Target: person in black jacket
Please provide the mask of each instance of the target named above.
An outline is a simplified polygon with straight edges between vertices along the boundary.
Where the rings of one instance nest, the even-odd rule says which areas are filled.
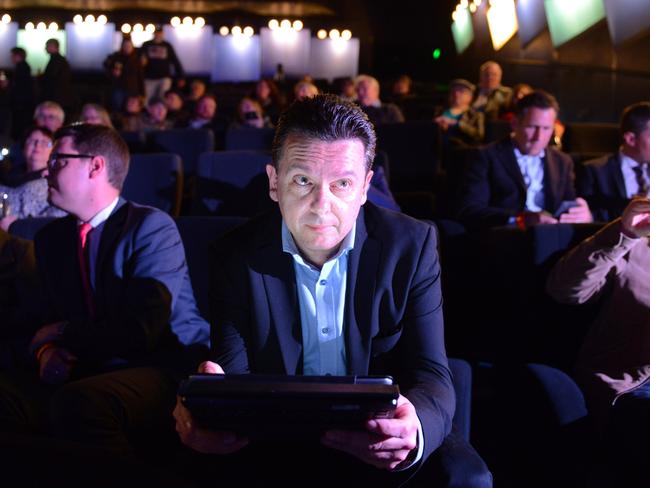
[[[17,140],[21,138],[24,132],[31,123],[34,106],[34,85],[30,67],[26,60],[26,53],[24,49],[19,47],[15,47],[11,49],[11,59],[14,66],[14,70],[8,86],[10,99],[10,106],[12,117],[12,122],[11,135],[12,139]]]
[[[123,38],[120,50],[108,56],[104,62],[104,66],[111,82],[111,107],[116,113],[123,109],[127,97],[135,95],[144,95],[144,75],[141,62],[135,51],[131,38]]]
[[[53,101],[59,103],[66,113],[74,112],[75,99],[72,89],[72,75],[69,63],[59,52],[59,41],[53,38],[46,41],[46,51],[50,55],[50,59],[41,78],[41,101]]]
[[[164,40],[164,35],[162,27],[158,27],[155,32],[153,40],[143,43],[141,49],[142,61],[144,65],[144,84],[146,101],[148,102],[152,97],[157,97],[162,98],[167,91],[172,88],[172,77],[176,77],[180,79],[184,78],[184,71],[172,45]]]

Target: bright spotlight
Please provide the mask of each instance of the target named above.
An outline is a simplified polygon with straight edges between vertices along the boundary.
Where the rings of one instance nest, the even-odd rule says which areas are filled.
[[[55,22],[51,22],[48,27],[48,28],[50,31],[54,31],[58,30],[58,24]]]
[[[317,33],[317,38],[322,40],[326,39],[327,35],[327,31],[324,29],[319,29]]]
[[[291,22],[287,19],[285,19],[281,21],[280,26],[281,29],[287,30],[291,28]]]
[[[132,29],[130,25],[131,24],[126,23],[121,26],[121,32],[125,34],[129,34],[130,33]]]
[[[103,15],[98,16],[97,21],[99,24],[104,25],[107,23],[107,19],[106,15],[101,14]]]
[[[229,28],[226,26],[221,26],[219,30],[219,33],[220,35],[225,37],[226,36],[229,34]]]
[[[250,26],[246,26],[243,30],[243,34],[248,37],[252,37],[254,34],[254,29]]]
[[[4,14],[2,17],[2,22],[5,24],[9,24],[11,21],[11,16],[8,14]]]
[[[136,23],[133,27],[133,31],[134,33],[138,33],[143,32],[144,29],[142,24],[140,23]]]
[[[350,30],[346,29],[341,32],[341,38],[345,40],[350,40],[352,36],[352,34]]]
[[[303,28],[303,22],[299,20],[295,20],[292,25],[293,29],[296,31],[301,31]]]
[[[95,17],[91,14],[90,14],[86,16],[85,21],[87,23],[94,23],[95,21]]]
[[[269,29],[272,30],[277,30],[279,27],[279,23],[277,19],[271,19],[268,24]]]
[[[27,22],[25,26],[25,30],[29,31],[34,30],[35,27],[33,23],[31,22]]]
[[[145,30],[146,33],[153,34],[155,31],[155,27],[152,23],[146,25]]]
[[[193,21],[191,17],[187,16],[183,18],[183,24],[187,26],[192,25]]]
[[[46,30],[46,24],[43,22],[39,22],[36,27],[36,29],[40,31],[41,30]]]
[[[340,37],[340,33],[339,30],[335,29],[331,29],[333,30],[330,30],[329,35],[330,39],[335,40],[333,39],[337,39]]]
[[[73,23],[77,25],[81,24],[83,21],[83,17],[79,14],[78,14],[73,17]]]
[[[181,19],[177,16],[173,16],[170,22],[173,27],[178,27],[181,23]]]
[[[233,36],[238,36],[242,34],[242,28],[239,26],[236,26],[232,27],[231,31]]]
[[[201,27],[205,26],[205,19],[202,17],[197,17],[194,22],[194,23],[197,27]]]

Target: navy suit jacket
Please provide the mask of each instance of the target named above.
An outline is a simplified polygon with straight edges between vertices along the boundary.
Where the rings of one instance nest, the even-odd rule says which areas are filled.
[[[577,188],[578,194],[587,200],[596,221],[611,221],[620,216],[630,201],[627,196],[624,179],[621,167],[620,154],[616,153],[585,162],[582,171],[578,173]]]
[[[42,277],[47,308],[43,323],[65,320],[69,322],[64,331],[61,344],[80,358],[82,364],[100,365],[118,362],[122,365],[160,365],[185,370],[196,367],[202,351],[207,351],[209,336],[208,323],[200,317],[193,295],[182,242],[175,223],[168,215],[154,208],[137,205],[122,199],[104,224],[95,263],[95,286],[94,290],[95,318],[90,317],[85,303],[77,252],[77,222],[75,217],[69,216],[53,221],[38,232],[35,238],[35,249],[39,271]]]
[[[508,224],[509,219],[525,209],[526,195],[525,183],[516,159],[512,139],[509,137],[480,148],[467,158],[468,164],[461,190],[458,219],[471,228],[486,228]],[[544,166],[544,183],[545,210],[553,214],[559,207],[562,201],[575,199],[573,162],[569,156],[550,146],[545,149]]]
[[[445,350],[439,265],[436,248],[436,235],[434,227],[411,218],[367,203],[358,215],[354,247],[349,256],[344,322],[344,329],[349,375],[388,374],[395,378],[402,392],[414,405],[422,424],[425,443],[424,459],[439,446],[450,431],[455,405],[455,397]],[[211,323],[213,358],[228,373],[302,374],[302,343],[299,304],[292,256],[282,251],[280,214],[276,207],[272,212],[259,217],[223,237],[215,246],[212,272],[211,301]]]

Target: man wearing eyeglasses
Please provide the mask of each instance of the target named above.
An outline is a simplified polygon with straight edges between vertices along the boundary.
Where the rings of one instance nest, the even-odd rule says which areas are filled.
[[[33,432],[36,423],[50,421],[49,429],[56,436],[129,457],[133,452],[127,436],[146,425],[160,430],[169,424],[174,403],[177,379],[195,367],[208,344],[208,325],[198,314],[191,286],[182,243],[175,224],[168,214],[126,201],[119,195],[128,170],[129,154],[125,143],[114,130],[103,126],[80,124],[66,127],[58,131],[45,175],[48,180],[50,202],[71,215],[48,224],[35,237],[35,251],[47,306],[43,312],[43,325],[32,337],[28,347],[32,365],[24,371],[0,375],[0,431]]]

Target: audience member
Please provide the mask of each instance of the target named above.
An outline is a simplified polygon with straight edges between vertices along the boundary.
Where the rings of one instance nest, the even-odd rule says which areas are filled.
[[[81,122],[91,124],[103,125],[112,128],[113,126],[109,113],[103,106],[93,103],[87,103],[82,108],[80,119]]]
[[[6,215],[0,218],[0,228],[8,232],[9,226],[16,220],[31,217],[57,217],[64,216],[65,212],[51,205],[48,201],[48,183],[43,177],[52,148],[52,134],[48,129],[36,127],[28,131],[23,148],[25,164],[25,172],[15,175],[14,181],[10,181],[12,186],[0,186],[0,195],[6,194],[7,198],[4,203],[9,207],[4,211]]]
[[[404,74],[399,76],[394,82],[392,86],[391,95],[392,101],[397,102],[413,96],[412,89],[412,80],[410,76]]]
[[[476,111],[471,108],[471,103],[475,87],[472,83],[463,79],[455,79],[450,82],[449,91],[449,106],[439,115],[434,120],[440,127],[444,135],[445,146],[451,147],[471,145],[475,145],[481,142],[484,137],[484,114]]]
[[[50,101],[45,101],[36,106],[33,118],[35,125],[49,129],[53,133],[63,126],[65,118],[65,113],[62,107],[58,103]]]
[[[317,95],[319,92],[318,88],[311,82],[302,81],[297,83],[294,87],[294,100],[301,100],[307,97],[311,97]]]
[[[119,195],[128,170],[129,154],[125,143],[113,129],[101,125],[76,124],[57,132],[55,146],[46,170],[51,203],[70,213],[68,217],[56,220],[37,233],[35,240],[35,254],[42,281],[44,305],[41,327],[31,338],[27,352],[33,362],[23,369],[2,372],[0,379],[0,431],[28,434],[40,430],[56,437],[84,444],[95,452],[131,457],[135,450],[127,437],[145,428],[164,433],[169,426],[178,378],[186,374],[190,365],[200,362],[208,341],[208,325],[197,313],[181,239],[174,221],[162,211],[128,202]],[[64,468],[48,473],[52,486],[59,485],[67,474]],[[85,468],[79,464],[73,470]]]
[[[144,108],[144,97],[139,95],[131,95],[126,98],[124,107],[123,108],[123,112],[120,112],[118,117],[120,129],[125,131],[138,130],[134,128],[139,126],[139,120],[142,115]]]
[[[412,476],[419,466],[433,464],[447,486],[491,486],[490,474],[473,449],[459,435],[450,432],[454,406],[454,392],[443,341],[442,299],[434,228],[400,214],[383,210],[366,203],[375,146],[375,133],[365,114],[355,105],[330,95],[319,95],[293,103],[281,117],[272,149],[273,164],[267,166],[271,197],[279,206],[228,235],[214,247],[212,305],[212,362],[203,363],[202,371],[231,374],[266,373],[293,375],[391,374],[400,385],[401,393],[394,419],[369,419],[358,431],[330,430],[320,438],[321,445],[272,439],[268,445],[253,442],[239,457],[220,456],[242,450],[250,441],[237,433],[199,430],[180,401],[175,409],[176,427],[184,444],[210,456],[204,459],[204,470],[214,470],[205,478],[235,479],[248,486],[251,476],[272,485],[303,486],[306,473],[318,473],[318,487],[340,483],[341,472],[349,480],[363,479],[365,483],[397,484]],[[244,470],[244,466],[274,466],[289,455],[292,469]]]
[[[60,54],[59,49],[59,41],[54,38],[47,40],[45,48],[50,57],[40,81],[41,96],[41,100],[46,101],[52,101],[57,103],[68,113],[74,111],[75,105],[75,98],[72,85],[72,74],[70,66],[65,57]]]
[[[104,62],[104,68],[106,69],[111,85],[111,107],[113,111],[120,111],[124,106],[127,96],[132,95],[144,95],[144,74],[141,61],[134,48],[131,38],[125,37],[122,41],[120,50],[108,56]]]
[[[470,157],[460,195],[459,219],[471,228],[485,228],[510,224],[525,227],[538,224],[591,222],[592,218],[587,202],[581,198],[576,198],[572,160],[569,156],[548,145],[553,133],[554,123],[560,108],[553,96],[540,90],[523,97],[517,105],[513,126],[513,135],[483,147]],[[567,209],[562,207],[565,201],[575,206]]]
[[[486,120],[494,120],[498,119],[501,113],[509,105],[512,92],[510,88],[501,85],[502,77],[502,70],[499,64],[493,61],[487,61],[481,65],[479,75],[479,89],[475,100],[472,105],[473,109],[484,113]]]
[[[642,102],[627,106],[622,115],[620,125],[622,144],[618,152],[585,163],[578,180],[578,193],[587,200],[596,220],[610,221],[618,217],[633,197],[650,197],[650,102]]]
[[[366,75],[359,75],[356,80],[356,85],[358,100],[359,104],[370,120],[375,126],[380,124],[391,123],[404,122],[404,117],[401,111],[396,105],[389,103],[382,103],[379,97],[380,89],[379,82],[373,77]]]
[[[265,120],[275,126],[278,120],[279,116],[285,108],[285,100],[274,81],[269,79],[262,79],[257,82],[254,93],[252,98],[256,100],[261,106],[264,112],[264,116]]]
[[[188,121],[188,128],[199,129],[203,128],[210,129],[216,132],[223,132],[227,125],[224,119],[220,117],[217,111],[218,106],[216,98],[214,95],[208,94],[200,98],[197,103],[193,117]]]
[[[650,239],[650,199],[638,198],[631,201],[620,217],[570,251],[553,268],[547,282],[547,291],[559,302],[575,304],[600,301],[599,312],[583,344],[576,366],[575,377],[585,396],[589,411],[603,432],[609,461],[615,469],[618,486],[647,486],[647,472],[645,462],[649,452],[647,440],[650,433],[648,421],[650,392],[650,356],[648,352],[646,326],[650,317]]]
[[[339,95],[342,100],[347,101],[356,102],[357,98],[356,84],[353,78],[348,77],[340,80],[339,83]]]
[[[164,40],[164,32],[162,27],[158,26],[155,31],[153,39],[144,43],[141,48],[142,61],[144,65],[144,79],[145,97],[147,104],[152,97],[162,98],[167,91],[172,88],[172,81],[173,77],[180,78],[184,78],[184,72],[181,64],[172,45],[168,42]]]
[[[236,113],[236,119],[232,126],[239,127],[266,128],[272,128],[271,122],[264,118],[262,108],[257,101],[249,97],[244,97],[238,105]]]
[[[202,80],[198,79],[193,79],[189,86],[189,92],[185,98],[185,105],[189,113],[195,113],[196,105],[201,98],[207,93],[207,89],[206,85]]]
[[[142,131],[147,132],[157,130],[166,130],[172,127],[171,121],[167,120],[167,107],[164,101],[160,98],[154,97],[147,102],[146,112],[142,112],[137,116],[129,117],[125,118],[122,129],[126,131]]]
[[[17,140],[21,138],[31,123],[35,100],[34,83],[31,73],[31,69],[29,65],[26,61],[26,53],[24,49],[19,47],[15,47],[11,49],[11,60],[14,65],[14,69],[8,84],[9,101],[12,121],[11,132],[12,139]]]
[[[167,114],[167,118],[171,121],[174,126],[180,127],[186,125],[189,117],[189,112],[185,106],[185,103],[180,93],[175,90],[169,90],[165,93],[164,100],[168,110]]]

